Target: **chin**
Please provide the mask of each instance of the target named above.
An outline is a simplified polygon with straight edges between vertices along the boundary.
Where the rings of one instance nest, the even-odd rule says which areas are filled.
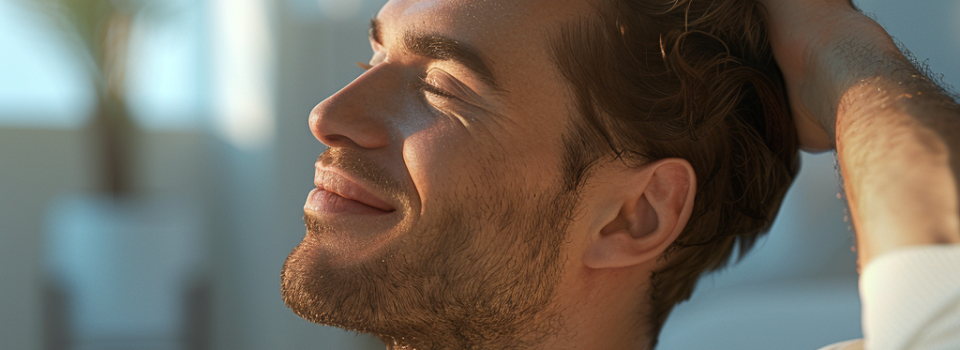
[[[424,280],[411,275],[409,266],[399,266],[409,261],[409,255],[402,255],[396,251],[384,251],[364,259],[341,259],[336,249],[311,237],[317,233],[309,233],[305,239],[293,250],[284,263],[281,275],[281,290],[284,303],[297,315],[311,322],[372,335],[382,338],[386,343],[406,346],[417,349],[444,348],[433,345],[438,335],[453,331],[436,326],[442,317],[428,310],[438,291],[429,292],[424,289]]]
[[[447,211],[436,220],[421,220],[410,226],[398,225],[393,233],[371,235],[379,238],[367,247],[355,238],[358,234],[346,226],[308,224],[309,232],[303,241],[287,258],[281,275],[283,301],[298,315],[312,322],[375,335],[385,340],[418,349],[441,348],[524,348],[523,341],[549,331],[550,325],[560,324],[549,307],[562,274],[561,253],[572,203],[558,196],[517,197],[548,201],[511,203],[505,208],[524,208],[520,210],[496,210],[503,215],[485,215],[479,210]],[[545,208],[561,208],[547,215],[540,208]]]
[[[281,275],[281,290],[284,303],[297,315],[312,322],[358,331],[367,331],[358,324],[353,325],[346,323],[347,318],[338,311],[345,309],[348,295],[343,294],[351,287],[344,284],[351,279],[343,277],[357,272],[352,272],[347,268],[333,266],[331,254],[309,237],[293,250],[284,263]]]

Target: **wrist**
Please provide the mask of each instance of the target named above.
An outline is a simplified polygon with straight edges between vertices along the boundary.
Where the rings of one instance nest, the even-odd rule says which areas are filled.
[[[854,10],[837,16],[834,21],[839,27],[829,32],[837,33],[824,38],[810,49],[805,82],[798,97],[804,106],[808,107],[808,112],[824,131],[835,148],[836,127],[842,114],[844,101],[851,97],[848,93],[854,88],[862,85],[875,78],[883,76],[889,77],[901,68],[903,62],[909,63],[901,53],[892,39],[881,26],[866,16]]]

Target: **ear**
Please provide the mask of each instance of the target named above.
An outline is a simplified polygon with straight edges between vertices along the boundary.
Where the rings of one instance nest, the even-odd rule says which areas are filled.
[[[614,268],[631,266],[655,260],[670,246],[684,229],[692,211],[696,189],[696,177],[691,165],[685,160],[677,158],[668,158],[647,165],[638,169],[627,169],[618,182],[623,185],[611,187],[614,192],[608,194],[611,198],[615,198],[619,212],[610,214],[599,232],[591,232],[591,237],[583,257],[583,263],[589,268]]]

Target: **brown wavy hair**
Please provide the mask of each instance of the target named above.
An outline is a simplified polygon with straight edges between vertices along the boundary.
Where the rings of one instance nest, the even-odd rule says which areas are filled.
[[[566,141],[565,175],[569,189],[578,190],[594,164],[610,154],[634,167],[671,156],[688,160],[696,172],[698,184],[692,215],[683,232],[662,256],[662,268],[652,274],[648,316],[644,315],[650,327],[652,346],[673,306],[690,297],[701,274],[724,267],[736,250],[741,258],[770,227],[787,190],[799,169],[797,137],[786,101],[782,76],[774,60],[767,39],[762,6],[753,0],[604,0],[595,13],[565,26],[553,40],[554,59],[565,78],[570,82],[578,110]]]

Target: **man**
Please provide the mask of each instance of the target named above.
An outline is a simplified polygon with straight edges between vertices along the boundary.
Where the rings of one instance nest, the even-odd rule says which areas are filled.
[[[374,56],[363,75],[313,109],[310,129],[329,149],[318,159],[314,190],[305,204],[306,237],[287,259],[282,276],[284,302],[299,315],[314,322],[375,334],[395,349],[651,349],[672,306],[688,298],[700,273],[722,266],[738,243],[745,252],[760,232],[766,231],[796,171],[797,147],[838,150],[858,237],[860,263],[865,266],[881,254],[903,260],[956,261],[958,249],[902,255],[902,247],[960,243],[956,179],[958,106],[908,64],[882,29],[842,0],[685,0],[390,0],[373,21],[370,34]],[[924,337],[957,342],[948,322],[939,322],[936,334],[899,330],[900,339],[923,343]],[[956,295],[948,277],[939,295]]]

